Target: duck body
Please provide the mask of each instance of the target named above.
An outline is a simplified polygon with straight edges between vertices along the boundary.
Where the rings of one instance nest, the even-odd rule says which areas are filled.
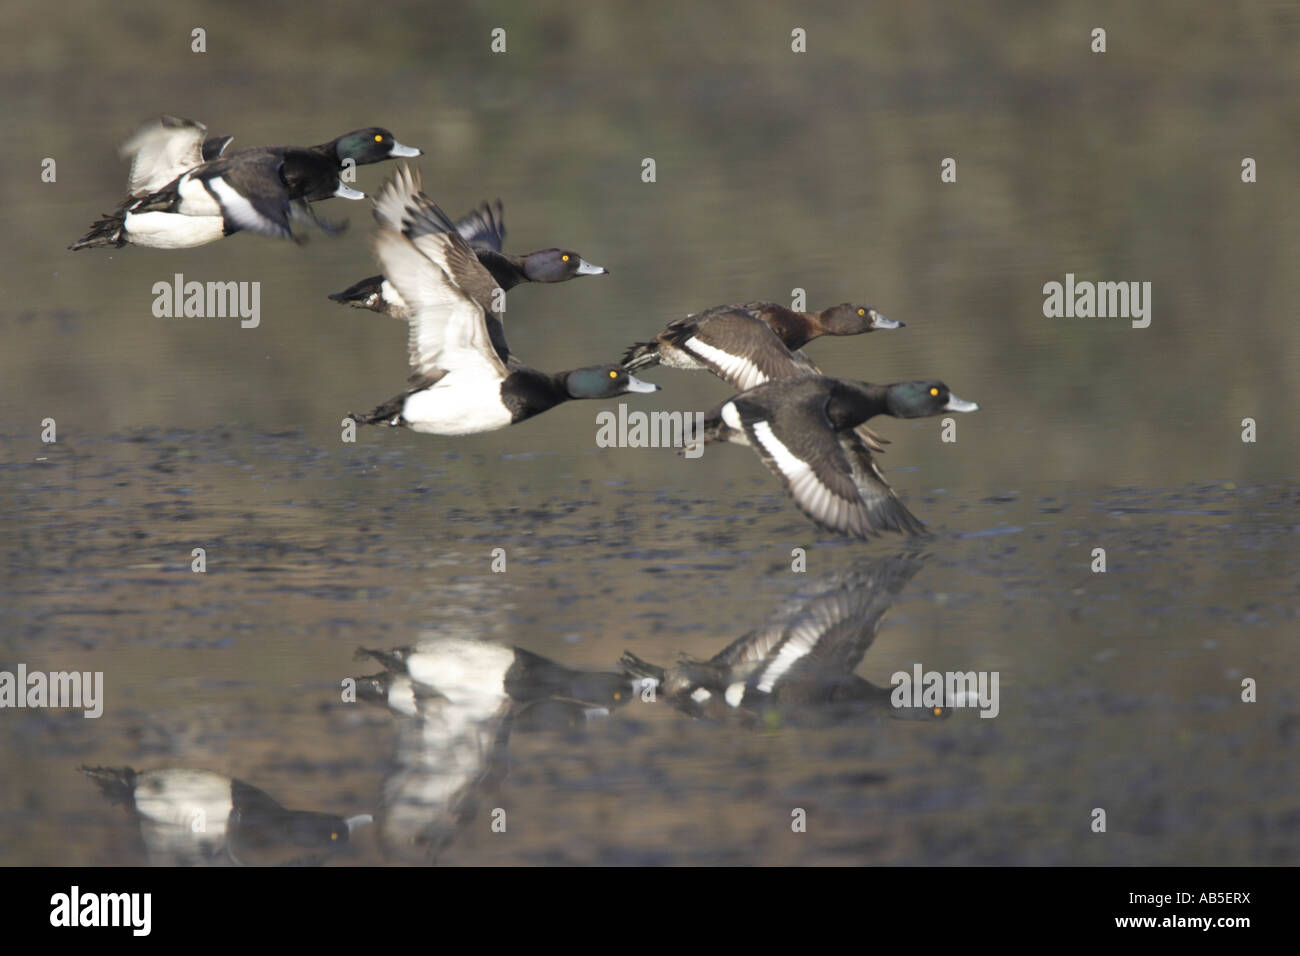
[[[880,415],[909,418],[978,410],[978,405],[954,397],[942,382],[924,381],[880,385],[816,375],[803,375],[769,382],[737,395],[705,415],[704,441],[727,442],[751,446],[769,469],[778,477],[799,508],[816,524],[833,532],[866,538],[885,530],[921,534],[925,526],[905,507],[885,481],[860,430],[866,421]]]
[[[453,371],[427,385],[419,383],[365,415],[350,415],[358,423],[406,427],[415,432],[452,436],[490,431],[516,424],[574,398],[612,397],[630,391],[652,391],[653,387],[634,379],[615,366],[604,366],[549,375],[514,361],[507,361],[508,374],[503,378],[485,376],[476,371]],[[575,395],[569,386],[569,375],[590,374],[595,383]],[[593,394],[603,389],[609,380],[608,395]]]
[[[497,287],[504,292],[528,282],[553,283],[565,281],[583,275],[606,275],[608,270],[588,262],[575,252],[556,248],[540,250],[524,256],[503,253],[505,231],[502,205],[499,199],[494,205],[486,203],[455,222],[454,228],[474,251],[481,265],[489,272]],[[405,320],[412,318],[412,310],[392,283],[381,274],[360,280],[344,290],[330,295],[331,300]]]
[[[404,167],[387,183],[374,200],[378,227],[373,244],[387,278],[410,309],[408,347],[412,371],[410,388],[364,415],[350,415],[357,423],[403,426],[428,434],[461,435],[498,429],[524,420],[570,399],[609,398],[632,392],[651,392],[658,387],[638,381],[618,365],[593,366],[550,374],[526,366],[509,352],[495,294],[495,280],[457,228],[419,188],[418,177]]]

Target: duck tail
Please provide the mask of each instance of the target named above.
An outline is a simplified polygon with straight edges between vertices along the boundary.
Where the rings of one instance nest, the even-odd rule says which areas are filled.
[[[630,373],[658,364],[660,359],[658,354],[659,344],[657,340],[646,342],[636,343],[625,351],[622,361],[623,368]]]
[[[340,303],[344,303],[359,308],[366,308],[376,311],[383,311],[382,284],[384,278],[382,274],[365,278],[355,283],[344,290],[328,295],[329,299]]]
[[[402,417],[402,411],[409,393],[403,393],[378,406],[367,414],[359,414],[351,411],[347,417],[360,425],[379,425],[395,427],[405,425],[405,421]]]
[[[136,783],[137,773],[131,767],[92,767],[84,765],[79,767],[79,771],[93,779],[106,797],[115,803],[130,803]]]
[[[124,216],[121,209],[111,214],[105,214],[93,224],[87,234],[67,248],[73,251],[93,247],[109,246],[114,247],[121,247],[127,243],[124,226]]]

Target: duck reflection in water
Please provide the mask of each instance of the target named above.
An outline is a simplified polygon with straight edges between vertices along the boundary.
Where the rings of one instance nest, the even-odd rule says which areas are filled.
[[[287,809],[264,792],[244,782],[205,770],[177,768],[138,772],[129,767],[80,767],[80,771],[93,779],[110,802],[124,805],[138,823],[148,861],[155,866],[241,865],[306,865],[324,863],[331,854],[348,844],[350,835],[373,819],[367,814],[345,818],[326,813]]]
[[[389,650],[360,649],[357,657],[373,659],[383,665],[383,672],[357,679],[358,697],[384,703],[398,720],[395,765],[384,781],[377,828],[386,856],[408,862],[434,862],[460,829],[476,815],[476,796],[504,777],[506,747],[512,730],[579,730],[591,719],[606,715],[631,697],[632,683],[624,673],[575,671],[524,649],[457,637],[435,637],[414,647]]]
[[[875,639],[886,611],[925,562],[925,555],[906,553],[878,560],[855,570],[814,597],[788,605],[767,624],[740,637],[707,661],[686,657],[667,667],[656,666],[626,651],[620,663],[642,697],[653,686],[654,695],[693,717],[742,720],[771,727],[787,721],[841,721],[871,715],[910,720],[934,720],[949,717],[950,707],[895,707],[891,700],[892,686],[879,687],[855,673]]]

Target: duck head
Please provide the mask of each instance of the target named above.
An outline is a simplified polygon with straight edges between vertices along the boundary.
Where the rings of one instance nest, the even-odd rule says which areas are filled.
[[[351,159],[358,165],[371,164],[392,158],[415,157],[424,154],[421,149],[406,146],[398,142],[390,131],[377,127],[370,127],[348,133],[336,139],[333,144],[337,160],[340,164],[347,159]]]
[[[614,397],[632,392],[647,393],[659,390],[659,386],[639,380],[617,365],[597,365],[571,371],[565,376],[564,385],[569,397],[576,399],[594,399]]]
[[[828,335],[853,335],[878,330],[895,329],[904,327],[905,323],[888,318],[869,305],[853,303],[843,303],[826,309],[819,315],[820,323]]]
[[[524,273],[531,282],[561,282],[583,275],[607,275],[609,270],[588,262],[574,251],[551,248],[534,252],[525,257],[522,265]]]
[[[886,398],[887,413],[897,418],[912,418],[932,416],[946,412],[972,412],[980,408],[976,403],[963,400],[953,395],[945,384],[939,381],[917,381],[894,384],[888,387]]]

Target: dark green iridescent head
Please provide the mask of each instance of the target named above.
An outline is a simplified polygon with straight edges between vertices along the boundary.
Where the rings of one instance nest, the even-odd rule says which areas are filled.
[[[960,399],[953,395],[944,383],[937,381],[915,381],[895,384],[888,386],[886,397],[887,414],[900,418],[914,418],[931,416],[949,412],[971,412],[979,409],[977,404]]]
[[[570,371],[565,378],[565,388],[572,399],[589,399],[610,398],[630,392],[652,392],[658,390],[659,386],[636,379],[619,365],[597,365]]]
[[[371,164],[392,158],[421,156],[423,151],[417,148],[405,146],[397,141],[391,132],[382,128],[370,127],[345,134],[333,141],[334,150],[339,163],[351,158],[357,165]]]

